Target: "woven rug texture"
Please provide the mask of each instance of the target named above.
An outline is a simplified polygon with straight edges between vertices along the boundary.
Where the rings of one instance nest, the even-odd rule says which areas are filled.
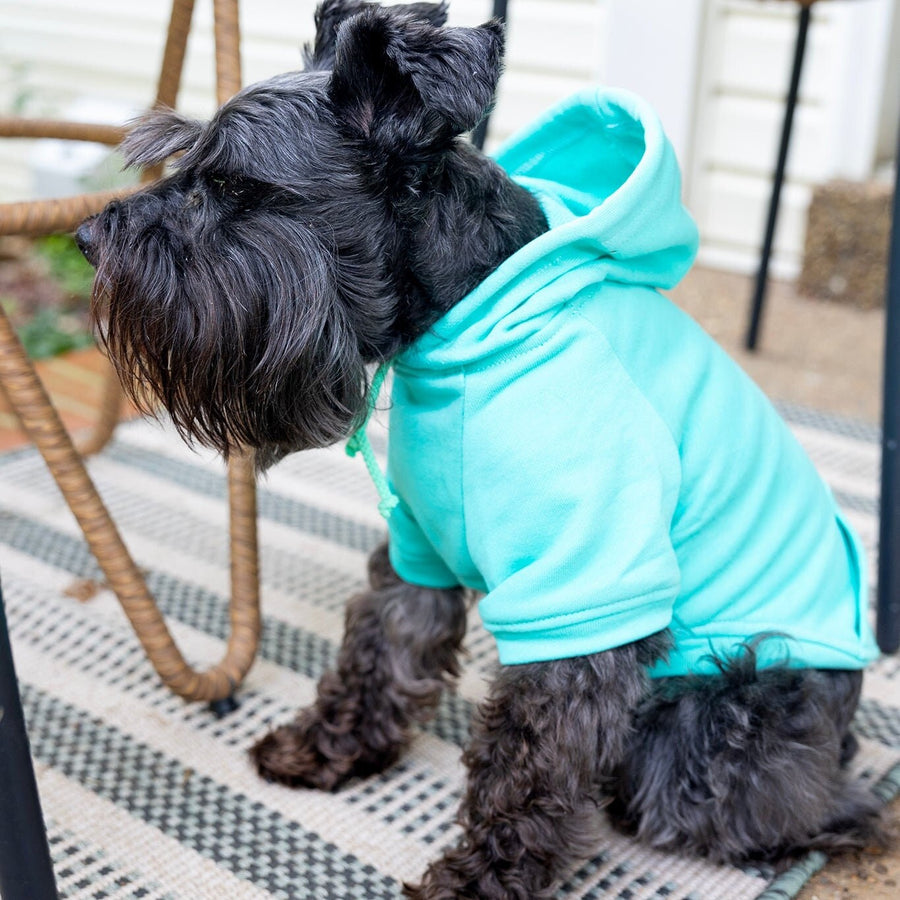
[[[471,714],[496,663],[492,641],[473,614],[466,645],[470,655],[457,692],[446,696],[434,721],[420,731],[407,757],[380,777],[355,782],[332,795],[262,783],[245,754],[254,739],[313,699],[316,679],[332,663],[342,634],[344,600],[364,587],[366,554],[385,536],[374,490],[361,461],[347,458],[342,447],[293,455],[260,482],[259,502],[264,628],[259,657],[239,693],[239,709],[220,720],[203,704],[188,704],[162,688],[35,449],[0,455],[0,566],[13,646],[60,894],[70,900],[143,898],[147,900],[393,900],[458,833],[454,821],[463,775],[459,758]],[[186,657],[200,669],[220,659],[228,629],[229,569],[225,478],[219,460],[185,447],[171,429],[146,421],[120,426],[113,443],[88,466]],[[597,836],[596,855],[569,874],[557,897],[692,900],[792,897],[826,858],[814,853],[779,875],[767,869],[722,867],[650,851],[610,830]],[[879,450],[877,429],[792,407],[780,408],[869,548],[870,572],[875,572]],[[854,768],[886,802],[900,789],[900,660],[882,659],[868,674],[855,727],[863,745]],[[373,442],[383,461],[385,434],[374,426]]]

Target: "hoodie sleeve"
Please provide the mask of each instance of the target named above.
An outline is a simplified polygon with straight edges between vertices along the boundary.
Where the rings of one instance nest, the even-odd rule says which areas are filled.
[[[394,569],[402,580],[412,584],[430,588],[449,588],[458,586],[459,580],[449,569],[427,538],[402,499],[392,511],[388,521],[389,535],[389,556]]]
[[[520,663],[591,654],[639,639],[669,626],[680,585],[680,571],[669,535],[681,481],[677,448],[665,424],[637,388],[603,339],[589,341],[583,351],[591,357],[591,364],[570,346],[565,354],[551,355],[506,381],[502,390],[487,390],[467,421],[467,514],[469,547],[490,591],[480,604],[481,619],[497,640],[501,663]]]

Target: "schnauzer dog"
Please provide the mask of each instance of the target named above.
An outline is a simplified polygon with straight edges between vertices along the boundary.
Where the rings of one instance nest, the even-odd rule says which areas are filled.
[[[705,335],[658,293],[687,271],[697,238],[680,202],[672,155],[651,112],[628,94],[593,92],[557,109],[494,161],[465,140],[491,105],[502,63],[503,27],[446,28],[444,3],[386,7],[357,0],[324,0],[304,70],[248,87],[204,124],[161,110],[141,119],[123,145],[130,166],[152,166],[181,153],[173,173],[81,225],[76,240],[96,268],[95,301],[102,337],[126,388],[144,405],[148,387],[185,437],[228,452],[254,447],[260,469],[295,451],[328,445],[361,431],[371,404],[372,368],[394,364],[389,473],[393,493],[389,544],[372,553],[368,591],[350,602],[337,667],[321,679],[315,704],[261,740],[251,753],[261,775],[282,783],[328,790],[392,765],[458,673],[469,598],[480,593],[482,618],[497,639],[502,665],[472,724],[459,840],[406,893],[419,899],[546,897],[571,864],[595,846],[600,811],[650,846],[725,861],[776,859],[800,849],[858,847],[877,834],[875,803],[842,772],[857,747],[849,728],[873,646],[863,613],[864,575],[857,545],[809,464],[767,403]]]

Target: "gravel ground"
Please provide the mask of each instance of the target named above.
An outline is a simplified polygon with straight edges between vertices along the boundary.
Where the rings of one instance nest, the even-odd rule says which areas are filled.
[[[772,398],[796,402],[820,410],[829,411],[872,423],[880,423],[881,407],[884,324],[884,310],[860,310],[848,305],[800,296],[791,284],[774,282],[769,286],[759,348],[754,354],[742,348],[753,287],[751,278],[696,268],[673,293],[672,298],[702,324]],[[895,799],[885,814],[892,840],[888,850],[848,854],[831,862],[798,894],[798,900],[894,900],[900,897],[900,800]]]

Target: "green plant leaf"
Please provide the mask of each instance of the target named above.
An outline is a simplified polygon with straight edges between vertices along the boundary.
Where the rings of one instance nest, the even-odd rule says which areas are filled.
[[[94,273],[93,269],[78,249],[71,235],[50,235],[39,240],[36,245],[39,256],[44,260],[48,267],[51,277],[58,282],[67,293],[80,300],[86,300],[90,297]]]
[[[55,309],[45,309],[36,313],[34,317],[18,328],[18,334],[29,356],[34,359],[46,359],[73,350],[91,346],[93,342],[93,336],[81,327],[75,319],[62,313]]]

